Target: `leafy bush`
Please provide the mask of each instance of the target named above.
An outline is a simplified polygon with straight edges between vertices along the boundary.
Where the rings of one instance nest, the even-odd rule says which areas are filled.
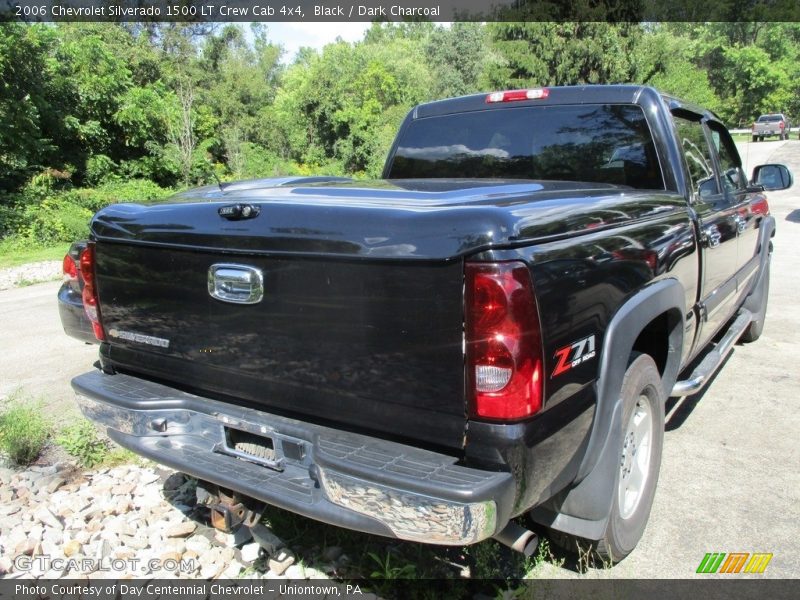
[[[93,213],[110,204],[129,202],[144,202],[164,198],[172,194],[173,190],[162,188],[152,181],[140,179],[134,179],[125,181],[109,182],[95,188],[84,188],[72,190],[63,194],[64,198],[80,206],[89,210]]]
[[[87,161],[86,168],[86,180],[93,185],[97,185],[113,178],[118,166],[111,158],[103,154],[92,155]]]
[[[25,404],[22,400],[12,400],[0,416],[0,449],[16,464],[22,466],[30,464],[38,458],[46,443],[51,431],[50,425],[42,415],[38,405]]]
[[[106,442],[98,437],[97,430],[89,421],[82,420],[61,429],[55,441],[72,456],[77,459],[83,467],[92,467],[104,461],[109,455],[109,448]]]
[[[173,190],[163,188],[149,180],[109,181],[96,188],[56,189],[61,183],[49,173],[35,177],[20,193],[0,198],[0,236],[16,238],[20,246],[28,248],[49,245],[60,242],[70,242],[86,237],[89,232],[89,223],[94,213],[109,204],[128,202],[144,202],[164,198],[172,194]]]
[[[44,245],[59,242],[67,242],[87,237],[89,230],[88,224],[93,214],[93,211],[71,201],[62,195],[55,195],[47,198],[38,204],[31,204],[24,208],[23,221],[19,234],[34,245]]]

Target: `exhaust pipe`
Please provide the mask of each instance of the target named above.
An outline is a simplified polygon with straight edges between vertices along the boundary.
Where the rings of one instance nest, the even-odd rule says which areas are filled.
[[[538,546],[539,541],[537,535],[533,532],[524,528],[512,521],[510,521],[505,528],[493,536],[494,539],[505,545],[513,550],[520,552],[527,557],[532,556]]]

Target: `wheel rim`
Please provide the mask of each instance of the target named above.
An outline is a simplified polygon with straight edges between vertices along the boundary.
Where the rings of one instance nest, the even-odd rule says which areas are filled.
[[[621,517],[626,520],[636,511],[647,483],[649,476],[653,430],[652,407],[648,395],[642,394],[638,399],[627,424],[624,437],[621,455],[618,494],[618,501]]]

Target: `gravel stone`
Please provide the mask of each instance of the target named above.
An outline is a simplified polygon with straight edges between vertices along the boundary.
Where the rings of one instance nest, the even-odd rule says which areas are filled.
[[[166,537],[185,537],[193,533],[197,529],[197,524],[193,521],[186,521],[168,528],[165,532]]]
[[[45,506],[41,506],[34,514],[35,518],[42,523],[52,528],[62,530],[64,526],[62,522]]]
[[[82,549],[81,543],[76,540],[70,540],[64,545],[62,550],[66,558],[72,557],[80,553]]]
[[[241,549],[241,556],[242,560],[246,563],[251,563],[255,561],[259,558],[261,547],[258,543],[252,542],[254,543],[245,544]]]
[[[5,578],[53,577],[138,578],[145,576],[171,578],[177,577],[234,578],[240,576],[245,567],[259,557],[260,546],[253,541],[249,528],[242,527],[231,535],[203,527],[185,515],[194,511],[196,481],[181,475],[145,467],[129,466],[80,473],[67,463],[55,466],[38,466],[21,471],[0,468],[0,546],[0,574]],[[22,554],[31,556],[48,555],[57,558],[67,558],[75,569],[15,572],[13,559]],[[149,559],[183,561],[194,560],[194,573],[173,572],[160,569],[152,573],[141,571]],[[92,573],[92,561],[82,564],[84,557],[106,563],[111,559],[135,560],[136,567],[124,572],[99,570]],[[295,561],[294,553],[286,549],[271,561],[270,579],[280,577]]]
[[[0,467],[0,484],[6,486],[11,484],[12,478],[15,474],[14,470],[4,467]]]
[[[186,544],[187,550],[195,552],[199,557],[210,549],[211,543],[206,537],[199,535],[194,535],[187,539]]]
[[[299,568],[298,566],[294,565],[296,558],[292,551],[284,548],[280,550],[277,554],[269,559],[267,564],[270,571],[278,575],[282,575],[285,573],[288,578],[292,579],[296,578],[287,572],[292,568]],[[305,577],[296,577],[300,579]]]
[[[249,528],[242,526],[237,529],[234,533],[227,533],[220,531],[215,532],[214,540],[225,547],[237,547],[248,542],[254,538]]]

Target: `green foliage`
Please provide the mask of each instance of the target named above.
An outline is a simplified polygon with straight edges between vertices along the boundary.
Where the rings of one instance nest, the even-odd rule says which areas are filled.
[[[15,464],[23,466],[31,463],[36,460],[44,448],[51,431],[50,425],[42,415],[40,406],[20,397],[14,397],[7,404],[0,416],[0,450],[10,458]]]
[[[523,87],[607,83],[624,83],[632,81],[635,70],[633,61],[634,51],[641,34],[640,26],[635,24],[622,24],[566,22],[561,23],[543,22],[504,22],[488,24],[495,49],[501,58],[500,63],[489,70],[488,79],[497,89]]]
[[[374,579],[392,580],[401,579],[411,579],[416,577],[416,566],[412,563],[407,563],[393,564],[390,551],[386,553],[384,558],[382,558],[372,551],[367,554],[377,565],[378,569],[373,571],[369,576]]]
[[[23,224],[17,232],[19,236],[29,241],[35,246],[50,245],[57,242],[68,242],[72,240],[85,238],[88,234],[88,224],[93,212],[59,195],[54,195],[43,199],[40,203],[27,205],[23,213]]]
[[[69,245],[60,243],[52,246],[40,247],[33,248],[18,237],[11,236],[0,240],[0,269],[23,265],[35,262],[46,261],[50,260],[57,261],[61,261],[68,250]]]
[[[93,424],[86,420],[82,420],[65,427],[57,433],[56,442],[80,463],[83,467],[93,467],[105,461],[109,455],[109,448],[106,442],[98,437],[97,431]]]
[[[483,75],[485,70],[496,68],[501,59],[490,47],[486,27],[478,23],[455,22],[449,28],[439,27],[431,31],[425,42],[425,52],[432,74],[432,86],[431,95],[433,99],[453,97],[480,92],[484,86]]]
[[[403,117],[412,106],[430,96],[430,75],[422,60],[424,49],[422,41],[390,38],[379,43],[364,43],[353,45],[341,42],[326,46],[320,55],[310,55],[293,65],[286,73],[283,86],[279,89],[274,103],[276,120],[280,124],[292,159],[308,165],[320,165],[331,159],[340,162],[348,173],[364,173],[372,178],[379,175],[393,136]]]
[[[747,22],[683,23],[612,23],[569,20],[548,22],[521,6],[519,22],[453,23],[446,27],[427,22],[374,23],[359,43],[335,42],[318,51],[305,48],[289,67],[281,62],[283,48],[270,41],[268,27],[255,23],[249,35],[236,24],[180,23],[117,24],[100,23],[0,24],[0,234],[42,244],[85,233],[86,214],[114,201],[134,201],[163,197],[165,189],[213,182],[212,169],[221,180],[294,174],[336,174],[379,178],[387,151],[406,112],[416,103],[486,90],[545,85],[630,82],[647,84],[715,111],[732,126],[746,125],[763,112],[781,111],[800,122],[800,24]],[[137,179],[120,198],[116,187]]]
[[[127,202],[146,202],[163,198],[172,194],[173,190],[165,189],[148,180],[134,179],[126,181],[110,181],[96,188],[63,189],[63,185],[56,183],[51,175],[45,174],[33,178],[21,192],[9,198],[5,213],[0,210],[0,226],[5,227],[7,238],[14,238],[19,247],[42,247],[61,242],[70,242],[87,237],[90,219],[95,212],[109,204]]]

